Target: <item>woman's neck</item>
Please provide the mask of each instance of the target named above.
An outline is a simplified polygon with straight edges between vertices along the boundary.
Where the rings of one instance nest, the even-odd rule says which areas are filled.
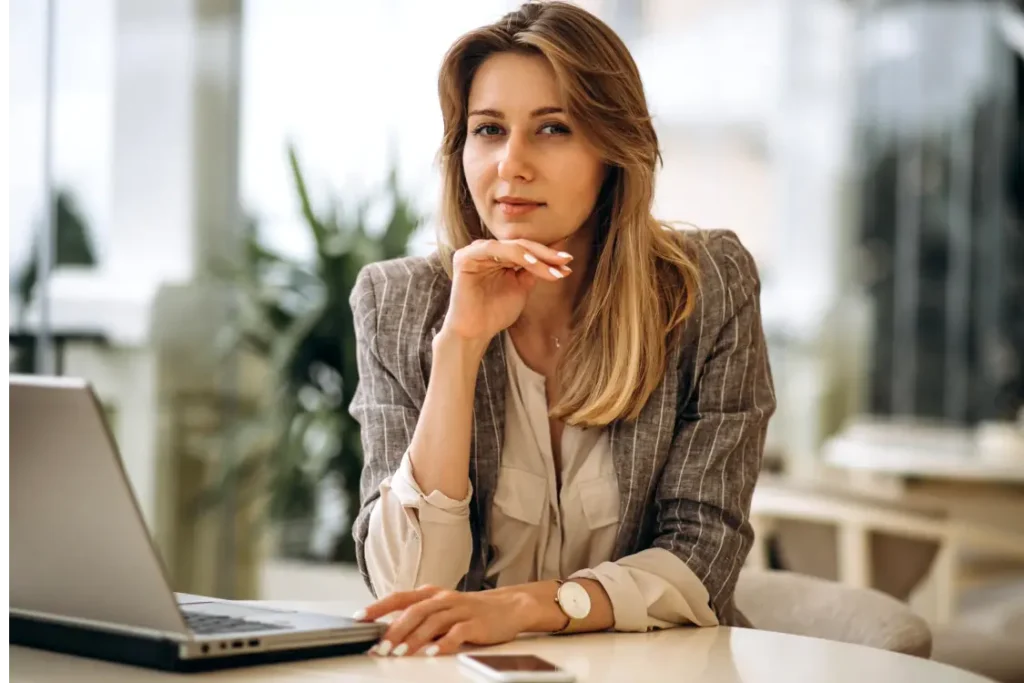
[[[513,325],[519,333],[549,339],[564,340],[568,336],[575,304],[589,274],[589,262],[591,257],[592,231],[588,226],[579,230],[571,236],[563,250],[573,255],[573,260],[569,263],[572,273],[562,281],[552,282],[541,280],[536,283],[517,322]]]

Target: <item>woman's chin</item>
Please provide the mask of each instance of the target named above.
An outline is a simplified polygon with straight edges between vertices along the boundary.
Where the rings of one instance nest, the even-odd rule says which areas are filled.
[[[539,225],[527,221],[513,222],[502,221],[501,223],[487,229],[499,240],[508,241],[521,239],[533,241],[545,245],[549,245],[565,238],[561,231],[553,230],[549,227]]]

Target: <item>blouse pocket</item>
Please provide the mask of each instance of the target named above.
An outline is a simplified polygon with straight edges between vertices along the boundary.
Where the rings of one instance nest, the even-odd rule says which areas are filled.
[[[545,478],[526,471],[505,467],[501,467],[494,498],[494,504],[502,514],[510,518],[535,526],[540,524],[546,500],[546,492],[547,482]]]
[[[612,475],[580,483],[579,488],[580,501],[589,528],[593,530],[619,523],[620,495],[616,476]]]

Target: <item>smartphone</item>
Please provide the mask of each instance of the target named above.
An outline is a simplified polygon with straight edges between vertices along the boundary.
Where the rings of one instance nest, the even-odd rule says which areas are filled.
[[[543,659],[533,655],[505,655],[459,654],[456,659],[468,669],[492,681],[500,683],[572,683],[576,680],[573,674]]]

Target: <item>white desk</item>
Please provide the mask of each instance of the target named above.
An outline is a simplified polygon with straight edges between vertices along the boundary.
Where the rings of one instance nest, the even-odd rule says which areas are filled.
[[[826,456],[826,463],[837,468],[895,477],[994,486],[1024,486],[1024,463],[1004,463],[958,457],[944,458],[922,453],[870,450],[858,447],[843,449],[836,448]]]
[[[489,651],[536,654],[575,673],[579,682],[678,681],[733,683],[900,683],[925,680],[931,683],[980,683],[988,679],[938,663],[864,647],[763,631],[723,628],[708,629],[681,628],[646,634],[594,634],[554,637],[525,638]],[[10,681],[17,683],[105,683],[215,680],[223,682],[370,683],[385,681],[416,681],[420,683],[454,683],[477,680],[464,673],[453,658],[353,656],[247,668],[201,675],[174,675],[17,647],[10,647]],[[291,607],[338,614],[351,614],[352,603],[287,603]]]
[[[977,444],[971,431],[949,427],[937,427],[927,428],[866,421],[854,424],[826,442],[823,448],[825,464],[844,469],[902,477],[1014,486],[1024,485],[1024,459],[990,455]]]

